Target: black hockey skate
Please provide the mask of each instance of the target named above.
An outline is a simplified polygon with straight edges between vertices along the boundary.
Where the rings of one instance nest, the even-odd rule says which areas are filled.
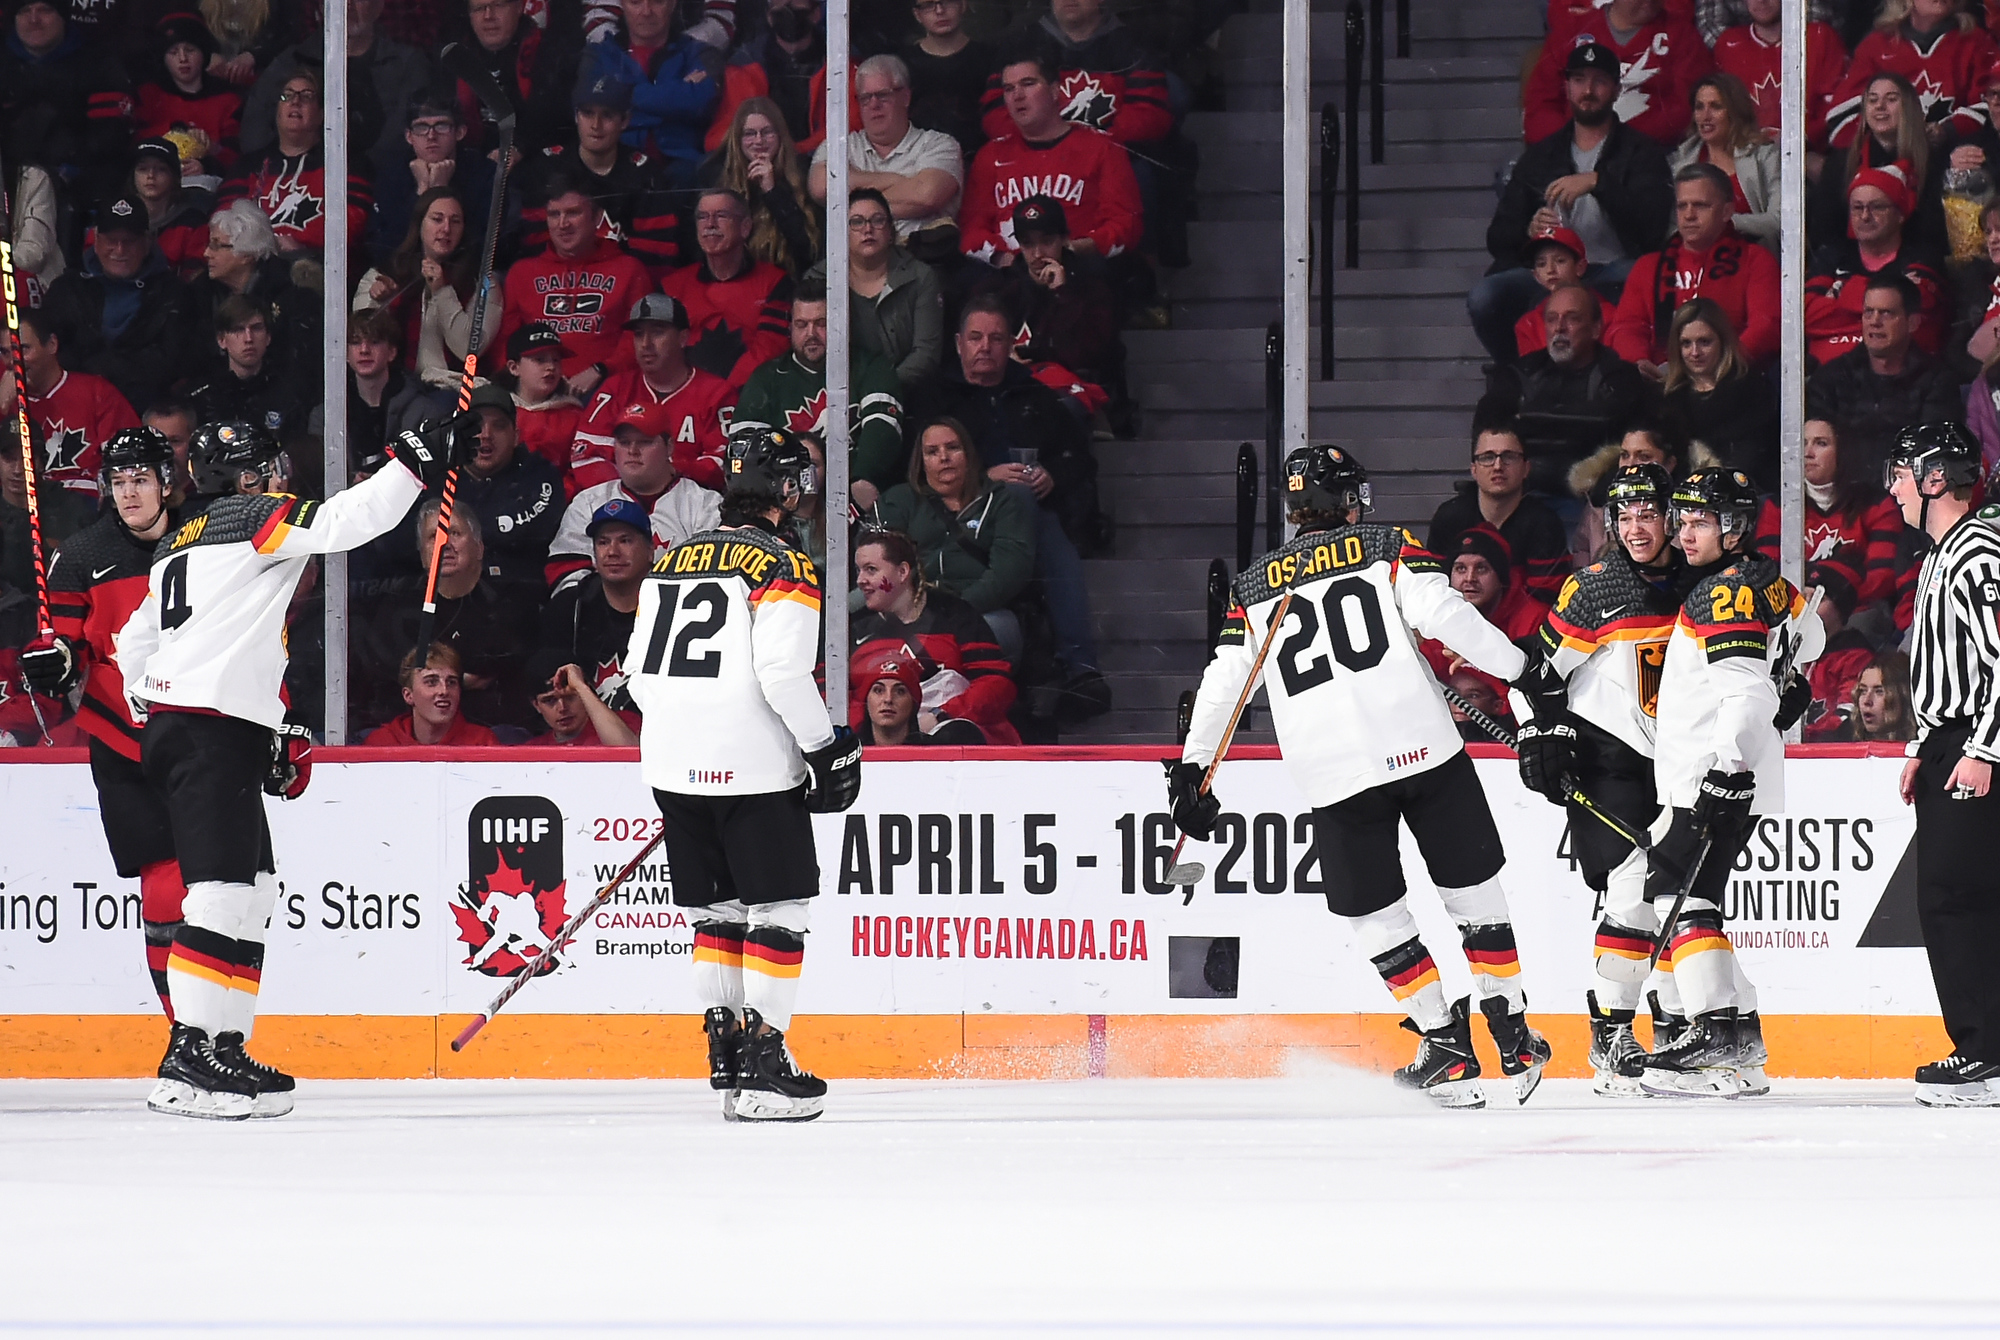
[[[734,1012],[723,1005],[707,1009],[704,1020],[704,1030],[707,1035],[711,1088],[722,1093],[722,1115],[726,1121],[736,1121],[735,1102],[738,1091],[738,1072],[744,1034]]]
[[[1593,1070],[1592,1091],[1602,1096],[1638,1098],[1643,1096],[1639,1081],[1647,1054],[1637,1041],[1634,1030],[1635,1010],[1600,1008],[1594,992],[1587,992],[1592,1034],[1589,1061]],[[1631,1073],[1625,1073],[1624,1065],[1632,1062]]]
[[[1770,1093],[1770,1084],[1764,1068],[1769,1060],[1762,1033],[1760,1016],[1756,1010],[1738,1014],[1737,1027],[1737,1038],[1739,1049],[1739,1074],[1745,1086],[1741,1096],[1761,1096]]]
[[[1505,997],[1491,996],[1482,999],[1480,1007],[1500,1057],[1503,1073],[1514,1080],[1514,1096],[1518,1105],[1526,1103],[1540,1083],[1542,1072],[1552,1053],[1546,1038],[1528,1024],[1525,1010],[1517,1014],[1509,1013]]]
[[[1667,1012],[1660,1004],[1657,992],[1650,992],[1648,996],[1652,1029],[1653,1053],[1668,1049],[1688,1026],[1688,1021],[1684,1016]],[[1651,1054],[1642,1049],[1621,1059],[1620,1074],[1636,1082],[1640,1079]]]
[[[2000,1106],[2000,1065],[1971,1059],[1955,1052],[1944,1060],[1926,1064],[1916,1071],[1916,1099],[1920,1104],[1931,1107]]]
[[[1646,1061],[1640,1084],[1647,1095],[1663,1097],[1739,1097],[1749,1090],[1739,1070],[1743,1052],[1738,1043],[1738,1021],[1733,1009],[1723,1009],[1695,1017],[1668,1046],[1656,1049]]]
[[[745,1121],[809,1121],[822,1114],[827,1087],[824,1081],[799,1069],[788,1051],[782,1031],[763,1031],[763,1021],[757,1010],[745,1008],[737,1074],[736,1118]]]
[[[293,1077],[275,1068],[257,1061],[245,1051],[245,1041],[241,1033],[231,1031],[217,1034],[214,1040],[214,1052],[219,1060],[236,1072],[249,1076],[256,1085],[252,1116],[256,1118],[272,1118],[284,1115],[293,1110],[296,1084]]]
[[[206,1032],[188,1025],[174,1024],[169,1045],[158,1070],[158,1082],[146,1102],[150,1110],[166,1114],[217,1120],[245,1120],[253,1114],[257,1088],[255,1079],[234,1069],[219,1057]]]
[[[1483,1070],[1474,1052],[1468,999],[1462,998],[1453,1004],[1451,1022],[1439,1029],[1424,1031],[1406,1017],[1401,1026],[1420,1035],[1421,1040],[1417,1056],[1409,1065],[1394,1072],[1393,1078],[1399,1086],[1424,1093],[1441,1107],[1475,1109],[1486,1106],[1479,1080]]]

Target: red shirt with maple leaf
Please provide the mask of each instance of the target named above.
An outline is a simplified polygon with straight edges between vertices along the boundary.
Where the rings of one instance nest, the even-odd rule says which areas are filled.
[[[1714,67],[1713,55],[1692,23],[1665,12],[1621,43],[1614,38],[1605,10],[1599,10],[1564,37],[1552,32],[1530,78],[1523,98],[1525,137],[1531,145],[1562,130],[1571,118],[1564,85],[1564,65],[1572,48],[1590,42],[1610,48],[1622,64],[1621,90],[1613,108],[1620,121],[1666,148],[1676,147],[1686,136],[1690,122],[1690,97],[1694,84]]]
[[[568,259],[551,252],[517,261],[507,272],[498,346],[504,348],[515,330],[528,323],[543,323],[557,331],[572,354],[561,362],[564,376],[574,376],[601,362],[614,373],[633,366],[632,346],[623,329],[633,305],[655,287],[644,265],[614,243],[599,237],[588,254]]]
[[[1960,135],[1969,135],[1987,124],[1982,85],[1995,60],[1994,42],[1983,29],[1962,30],[1949,20],[1938,31],[1918,36],[1906,26],[1890,30],[1875,29],[1859,43],[1828,111],[1828,143],[1838,149],[1852,144],[1861,124],[1864,95],[1868,84],[1880,73],[1897,74],[1908,80],[1920,95],[1928,122],[1949,122]]]
[[[103,445],[119,430],[141,425],[131,406],[109,381],[91,374],[66,372],[44,396],[28,395],[27,407],[44,434],[45,450],[38,477],[42,483],[54,483],[96,499],[99,494],[100,455]]]
[[[684,344],[690,364],[725,380],[733,394],[740,391],[758,365],[789,351],[789,326],[793,281],[784,269],[762,260],[748,264],[728,280],[717,279],[705,259],[669,274],[659,287],[683,305],[690,320]]]
[[[664,394],[655,390],[637,367],[613,376],[592,398],[576,433],[574,452],[581,486],[603,482],[616,474],[611,469],[617,419],[633,404],[667,405],[671,426],[667,436],[676,473],[718,493],[722,490],[728,426],[737,400],[736,390],[720,377],[694,367],[679,388]]]
[[[1754,26],[1747,24],[1725,30],[1718,39],[1713,51],[1716,67],[1741,79],[1757,106],[1760,124],[1775,130],[1783,125],[1779,43],[1767,44],[1755,35]],[[1826,119],[1848,64],[1848,53],[1837,31],[1828,24],[1812,22],[1807,27],[1807,141],[1810,148],[1823,151],[1826,146]]]
[[[1013,234],[1012,212],[1020,202],[1034,196],[1047,196],[1063,203],[1072,238],[1090,238],[1101,257],[1111,257],[1139,245],[1143,232],[1143,207],[1126,149],[1102,133],[1079,125],[1053,141],[1030,141],[1013,134],[991,141],[980,149],[969,172],[960,213],[961,247],[968,255],[990,263],[1001,253],[1019,250]]]
[[[237,172],[223,183],[216,198],[218,210],[240,199],[251,199],[267,217],[280,241],[290,239],[308,251],[318,252],[324,249],[326,200],[325,169],[322,149],[316,148],[302,155],[285,155],[274,148],[262,156],[239,163]],[[350,171],[348,189],[348,237],[357,240],[365,235],[373,201],[369,179]]]

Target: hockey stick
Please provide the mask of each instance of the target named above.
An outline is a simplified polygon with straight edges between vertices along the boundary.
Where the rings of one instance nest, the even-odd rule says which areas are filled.
[[[446,70],[466,82],[490,114],[495,116],[498,145],[489,211],[473,299],[474,304],[469,341],[458,392],[454,424],[468,414],[484,332],[488,288],[496,258],[516,117],[511,100],[489,75],[461,53],[463,49],[455,42],[444,49],[441,62]],[[444,548],[449,536],[459,477],[458,464],[452,460],[444,482],[432,545],[416,646],[417,661],[421,665],[427,657],[435,625],[437,602],[436,594]]]
[[[1672,936],[1674,927],[1686,900],[1708,857],[1713,843],[1713,836],[1706,835],[1678,890],[1669,912],[1655,938],[1648,964],[1648,972],[1656,968]]]
[[[664,829],[643,848],[600,890],[590,902],[567,922],[552,940],[549,950],[530,967],[524,969],[491,1002],[484,1013],[478,1015],[450,1044],[453,1052],[460,1052],[531,980],[554,970],[555,960],[556,953],[567,944],[583,925],[663,842]]]
[[[1196,796],[1207,795],[1256,685],[1257,679],[1278,630],[1287,616],[1294,592],[1288,589],[1276,609],[1245,683],[1219,742],[1216,753],[1204,775]],[[1170,886],[1180,886],[1185,888],[1183,907],[1191,903],[1195,886],[1205,875],[1205,864],[1198,862],[1181,863],[1180,858],[1189,836],[1184,832],[1179,835],[1163,879]]]
[[[0,162],[0,215],[4,215],[4,236],[0,236],[0,291],[4,291],[4,311],[15,383],[16,408],[14,425],[22,456],[33,569],[36,587],[36,624],[38,637],[51,637],[54,632],[49,612],[47,573],[38,500],[37,465],[33,455],[32,434],[28,415],[25,359],[21,343],[18,289],[12,250],[13,225],[12,198],[6,187],[4,162]],[[27,685],[27,697],[45,745],[53,745],[33,685]]]

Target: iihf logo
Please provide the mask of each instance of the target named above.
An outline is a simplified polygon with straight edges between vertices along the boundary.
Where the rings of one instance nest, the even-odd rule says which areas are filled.
[[[559,808],[545,797],[488,797],[475,804],[468,823],[468,882],[459,888],[451,906],[461,941],[470,946],[464,964],[488,976],[516,976],[531,968],[540,973],[555,970],[555,955],[567,946],[553,943],[567,919],[563,854],[563,817]]]

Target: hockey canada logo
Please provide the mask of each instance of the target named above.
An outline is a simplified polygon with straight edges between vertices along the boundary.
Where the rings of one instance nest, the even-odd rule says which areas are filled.
[[[465,965],[491,977],[516,976],[527,970],[552,971],[542,964],[565,946],[554,943],[567,918],[563,856],[563,817],[559,808],[545,797],[487,797],[476,804],[468,821],[468,882],[458,890],[451,909],[458,926],[459,939],[469,947]]]
[[[599,293],[552,293],[545,295],[544,314],[551,317],[588,316],[600,313],[603,305],[603,295]]]
[[[1086,71],[1071,71],[1059,84],[1057,94],[1063,120],[1103,131],[1115,115],[1117,108],[1117,98],[1105,89],[1096,76]]]

